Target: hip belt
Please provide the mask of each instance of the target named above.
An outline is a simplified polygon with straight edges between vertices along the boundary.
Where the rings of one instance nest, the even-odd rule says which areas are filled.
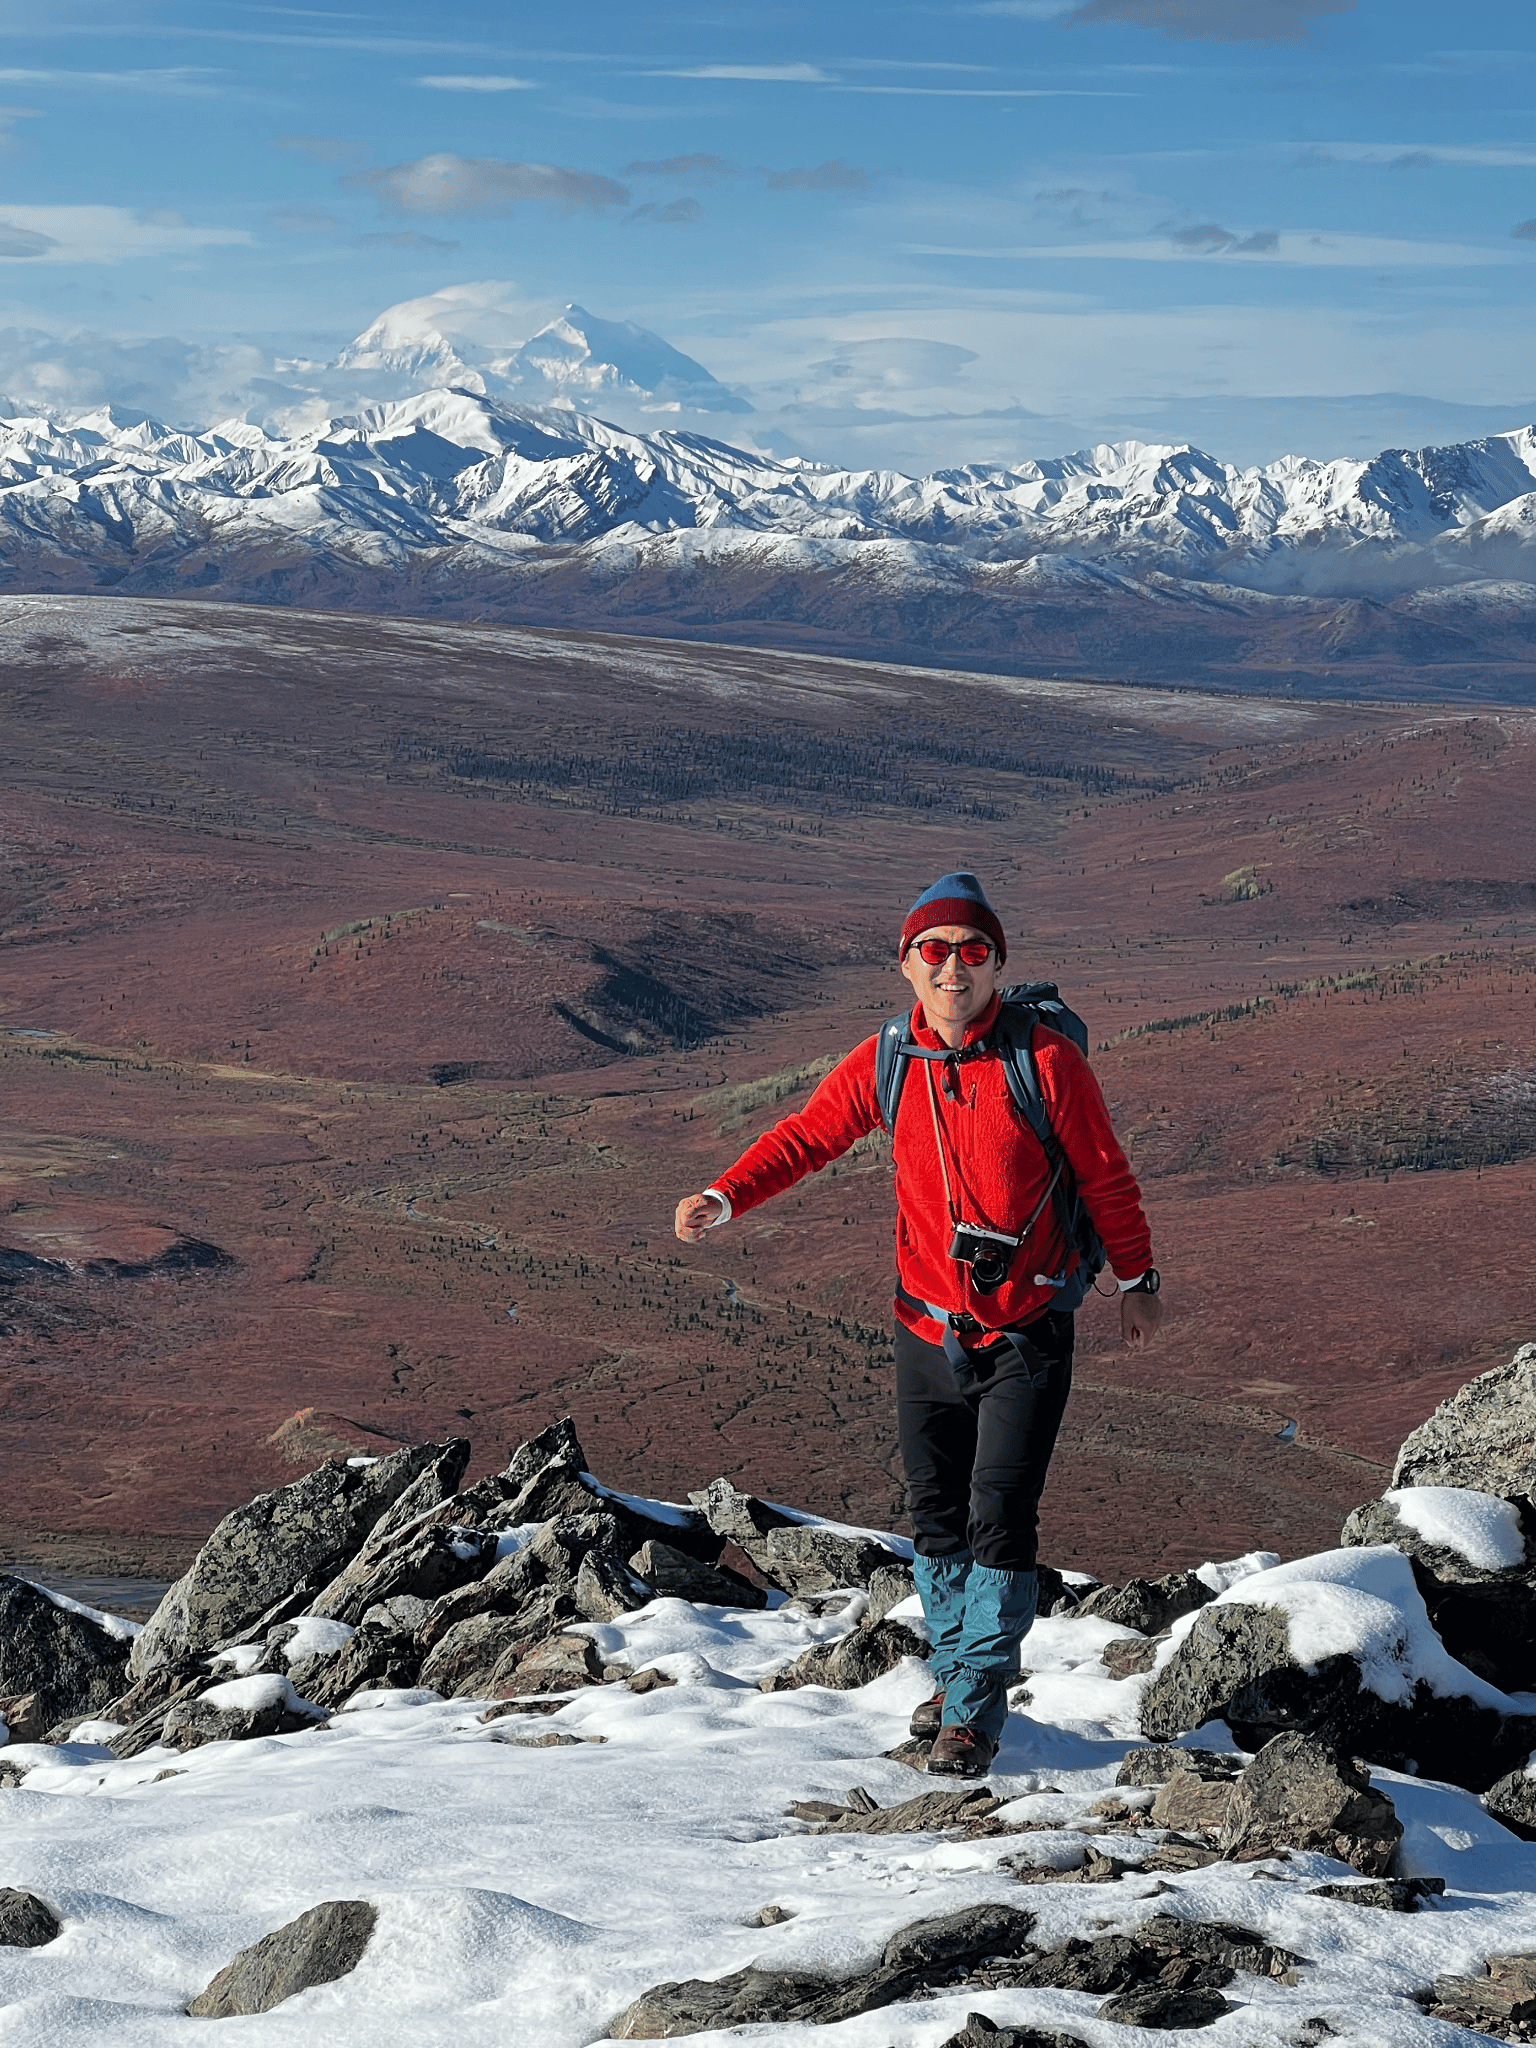
[[[1036,1388],[1043,1388],[1048,1384],[1052,1362],[1026,1336],[1031,1324],[995,1329],[984,1325],[966,1311],[950,1311],[919,1298],[898,1283],[898,1298],[944,1328],[943,1350],[962,1391],[967,1391],[979,1378],[975,1353],[966,1350],[962,1337],[991,1337],[1012,1351]]]

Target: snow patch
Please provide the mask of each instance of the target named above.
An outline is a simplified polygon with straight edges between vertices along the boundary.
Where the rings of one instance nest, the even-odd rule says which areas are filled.
[[[1400,1521],[1425,1541],[1456,1552],[1476,1567],[1490,1571],[1518,1567],[1525,1562],[1525,1543],[1518,1511],[1509,1502],[1486,1493],[1453,1487],[1427,1486],[1391,1490],[1382,1497],[1395,1509]]]
[[[306,1616],[299,1620],[292,1635],[282,1645],[281,1654],[290,1666],[312,1657],[333,1655],[343,1649],[357,1631],[351,1626],[326,1617]]]
[[[291,1711],[319,1714],[321,1710],[298,1696],[288,1678],[279,1674],[262,1674],[238,1678],[214,1685],[200,1695],[200,1699],[220,1709],[257,1712],[280,1705]]]
[[[35,1581],[27,1581],[57,1607],[81,1616],[95,1623],[117,1641],[130,1641],[142,1631],[143,1624],[136,1623],[124,1617],[96,1609],[57,1592]]]

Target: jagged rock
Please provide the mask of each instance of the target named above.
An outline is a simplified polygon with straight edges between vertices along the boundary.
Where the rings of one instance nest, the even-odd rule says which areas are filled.
[[[1120,1680],[1149,1671],[1155,1662],[1162,1642],[1167,1636],[1161,1636],[1149,1640],[1129,1637],[1111,1640],[1103,1647],[1102,1660],[1111,1677]]]
[[[1098,2009],[1097,2017],[1136,2027],[1164,2030],[1190,2029],[1210,2025],[1235,2007],[1218,1990],[1197,1988],[1177,1990],[1148,1986],[1126,1992],[1110,1999]]]
[[[293,1732],[314,1726],[324,1717],[322,1708],[298,1697],[288,1679],[270,1674],[215,1685],[199,1696],[178,1702],[168,1711],[160,1739],[166,1748],[183,1751],[215,1741],[239,1741]]]
[[[873,1803],[840,1807],[829,1801],[798,1801],[790,1808],[793,1816],[819,1824],[822,1832],[883,1835],[944,1829],[955,1826],[973,1826],[992,1817],[1006,1802],[981,1786],[965,1790],[929,1792],[887,1808]]]
[[[1536,1753],[1500,1779],[1484,1793],[1482,1802],[1487,1811],[1513,1833],[1527,1840],[1536,1841],[1536,1774]]]
[[[992,1988],[1048,1988],[1081,1991],[1101,1996],[1150,1986],[1161,1989],[1221,1989],[1238,1972],[1288,1980],[1302,1959],[1242,1928],[1225,1923],[1204,1923],[1158,1914],[1127,1935],[1106,1934],[1090,1940],[1072,1936],[1051,1952],[1034,1951],[1013,1962],[989,1967],[982,1979]]]
[[[1160,1789],[1149,1813],[1154,1825],[1181,1831],[1197,1828],[1220,1829],[1225,1819],[1236,1781],[1224,1777],[1206,1778],[1191,1772],[1181,1771],[1172,1776]]]
[[[690,1502],[702,1512],[717,1537],[737,1544],[754,1566],[772,1584],[792,1594],[869,1585],[876,1572],[905,1564],[895,1551],[871,1538],[845,1535],[798,1520],[736,1488],[730,1480],[719,1477],[705,1490],[689,1493]]]
[[[0,1720],[10,1741],[18,1743],[32,1743],[41,1741],[48,1726],[42,1697],[37,1691],[0,1697]]]
[[[1157,1636],[1168,1630],[1176,1620],[1210,1603],[1216,1595],[1191,1570],[1151,1581],[1134,1577],[1122,1587],[1100,1586],[1084,1596],[1072,1611],[1075,1618],[1097,1618],[1117,1625],[1136,1629],[1143,1636]]]
[[[1291,1733],[1278,1736],[1265,1746],[1236,1782],[1217,1845],[1223,1856],[1253,1857],[1284,1847],[1321,1852],[1353,1865],[1369,1877],[1385,1874],[1403,1832],[1390,1797],[1372,1787],[1366,1772],[1350,1757],[1310,1737]]]
[[[371,1463],[333,1462],[230,1512],[204,1544],[188,1573],[168,1590],[143,1632],[135,1639],[128,1666],[133,1677],[141,1678],[161,1664],[218,1648],[258,1621],[284,1619],[271,1608],[290,1599],[300,1584],[317,1588],[333,1577],[360,1549],[378,1520],[422,1474],[458,1452],[455,1444],[412,1447]]]
[[[1171,1745],[1131,1750],[1120,1765],[1115,1784],[1124,1787],[1144,1787],[1166,1784],[1176,1773],[1188,1773],[1206,1780],[1235,1779],[1243,1768],[1243,1759],[1233,1755]]]
[[[1007,1907],[981,1906],[918,1923],[894,1935],[886,1945],[879,1965],[865,1977],[844,1984],[813,1976],[747,1968],[715,1981],[693,1980],[658,1985],[638,1999],[610,2024],[609,2039],[663,2039],[757,2023],[831,2024],[891,2004],[933,1984],[949,1985],[986,1957],[1015,1955],[1026,1946],[1034,1916]]]
[[[1309,1895],[1363,1907],[1400,1912],[1416,1912],[1425,1898],[1444,1895],[1445,1879],[1438,1877],[1411,1877],[1405,1878],[1334,1882],[1310,1887]]]
[[[544,1580],[545,1567],[528,1544],[494,1564],[484,1577],[436,1599],[416,1632],[419,1645],[428,1651],[459,1623],[479,1614],[513,1615],[526,1604]],[[574,1598],[569,1611],[574,1613]]]
[[[591,1473],[571,1419],[563,1416],[517,1449],[503,1471],[480,1480],[458,1497],[456,1512],[461,1520],[500,1529],[595,1511],[607,1513],[619,1524],[620,1534],[614,1546],[628,1556],[648,1539],[662,1540],[707,1562],[714,1562],[723,1546],[702,1515],[691,1509],[638,1496],[621,1495],[604,1486]]]
[[[0,1887],[0,1946],[35,1948],[44,1946],[56,1939],[62,1931],[62,1922],[45,1902],[30,1891]]]
[[[359,1622],[368,1608],[401,1593],[430,1601],[486,1575],[496,1558],[497,1539],[494,1533],[443,1522],[398,1530],[382,1538],[371,1538],[367,1545],[308,1606],[309,1615],[352,1623]]]
[[[888,1618],[870,1628],[861,1626],[835,1643],[811,1645],[791,1666],[758,1682],[760,1691],[778,1692],[816,1685],[838,1690],[855,1690],[896,1667],[905,1657],[926,1658],[928,1645],[904,1625]]]
[[[451,1439],[443,1445],[437,1458],[420,1471],[372,1527],[369,1542],[376,1542],[416,1522],[433,1510],[447,1507],[454,1499],[470,1456],[470,1445],[468,1439]]]
[[[652,1540],[642,1545],[630,1558],[630,1565],[653,1590],[656,1596],[681,1598],[695,1603],[755,1610],[766,1607],[766,1593],[739,1574],[719,1566],[705,1564],[668,1544]]]
[[[129,1656],[129,1643],[86,1615],[61,1607],[29,1582],[0,1573],[0,1693],[12,1698],[34,1695],[33,1717],[45,1730],[63,1719],[99,1715],[122,1689]]]
[[[584,1635],[558,1634],[546,1638],[518,1657],[515,1669],[505,1676],[498,1675],[492,1696],[498,1699],[517,1699],[563,1692],[602,1683],[603,1664],[592,1639]]]
[[[1392,1769],[1405,1769],[1411,1761],[1421,1773],[1482,1791],[1515,1761],[1536,1748],[1536,1716],[1501,1711],[1464,1695],[1440,1694],[1420,1678],[1406,1701],[1384,1699],[1365,1684],[1358,1658],[1340,1652],[1308,1668],[1292,1655],[1287,1614],[1279,1607],[1230,1601],[1207,1607],[1141,1696],[1141,1725],[1146,1736],[1161,1742],[1221,1717],[1241,1748],[1256,1752],[1278,1733],[1294,1730]],[[1409,1602],[1423,1609],[1406,1560],[1402,1562],[1397,1604],[1403,1615],[1404,1641],[1413,1623]]]
[[[916,1583],[911,1567],[903,1563],[879,1566],[871,1575],[868,1586],[868,1605],[863,1620],[865,1626],[873,1627],[893,1609],[915,1595]]]
[[[1536,1541],[1536,1507],[1528,1500],[1509,1501],[1470,1489],[1420,1485],[1392,1492],[1355,1510],[1346,1521],[1340,1539],[1342,1546],[1392,1545],[1408,1556],[1432,1623],[1452,1656],[1508,1693],[1536,1688]],[[1414,1525],[1414,1519],[1429,1519],[1430,1529],[1460,1530],[1480,1556],[1469,1556],[1464,1548],[1437,1540]],[[1433,1517],[1414,1516],[1416,1495],[1435,1510]]]
[[[169,1713],[173,1707],[195,1699],[208,1685],[209,1675],[200,1660],[179,1660],[175,1665],[166,1667],[135,1687],[114,1708],[113,1719],[128,1721],[122,1732],[107,1745],[115,1756],[123,1760],[139,1754],[159,1743]],[[125,1704],[141,1691],[151,1695],[148,1702],[138,1711],[125,1715]],[[159,1681],[173,1675],[177,1681],[164,1687]]]
[[[606,1622],[646,1606],[654,1596],[652,1586],[615,1551],[592,1550],[582,1559],[573,1591],[576,1608],[586,1619]]]
[[[356,1969],[377,1923],[377,1909],[364,1901],[348,1900],[319,1904],[238,1954],[187,2008],[189,2016],[213,2018],[264,2013],[303,1990],[338,1979]]]
[[[1437,2008],[1464,2013],[1475,2022],[1506,2022],[1521,2024],[1536,2020],[1536,1956],[1489,1958],[1487,1976],[1442,1975],[1435,1979],[1433,1993]]]
[[[397,1688],[417,1685],[421,1654],[412,1637],[365,1624],[357,1628],[343,1649],[331,1656],[315,1658],[289,1667],[289,1676],[297,1690],[320,1707],[334,1710],[362,1688]]]
[[[628,1676],[624,1682],[631,1692],[642,1695],[655,1690],[671,1687],[677,1683],[676,1679],[652,1665]]]
[[[418,1596],[409,1594],[397,1594],[372,1606],[362,1616],[362,1625],[372,1625],[396,1633],[414,1635],[425,1621],[433,1603]]]
[[[1001,2027],[979,2012],[968,2014],[965,2026],[942,2044],[940,2048],[1086,2048],[1081,2037],[1032,2027]]]
[[[1432,1485],[1467,1488],[1505,1498],[1536,1496],[1536,1344],[1526,1344],[1507,1363],[1467,1382],[1402,1443],[1392,1478],[1392,1488]]]
[[[490,1698],[495,1675],[507,1653],[519,1645],[529,1647],[532,1640],[524,1635],[519,1617],[492,1613],[467,1617],[454,1625],[437,1643],[420,1666],[418,1683],[449,1697]]]

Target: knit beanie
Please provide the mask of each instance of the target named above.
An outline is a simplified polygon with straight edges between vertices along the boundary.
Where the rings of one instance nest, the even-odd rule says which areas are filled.
[[[999,964],[1006,962],[1006,941],[1000,920],[988,900],[979,879],[970,872],[955,872],[944,875],[914,901],[903,924],[899,957],[904,960],[913,941],[923,933],[940,926],[968,926],[991,938],[996,946]]]

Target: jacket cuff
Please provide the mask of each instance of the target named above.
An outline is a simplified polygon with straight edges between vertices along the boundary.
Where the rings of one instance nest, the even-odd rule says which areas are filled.
[[[722,1204],[722,1213],[713,1219],[707,1227],[712,1228],[719,1227],[731,1220],[733,1213],[732,1204],[729,1197],[718,1187],[711,1186],[703,1190],[704,1194],[713,1197]]]

